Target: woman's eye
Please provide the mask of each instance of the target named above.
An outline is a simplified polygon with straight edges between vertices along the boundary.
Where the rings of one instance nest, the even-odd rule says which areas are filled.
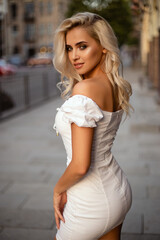
[[[88,46],[85,45],[81,45],[80,48],[82,50],[83,50]]]
[[[72,48],[68,46],[66,48],[67,52],[72,50]]]

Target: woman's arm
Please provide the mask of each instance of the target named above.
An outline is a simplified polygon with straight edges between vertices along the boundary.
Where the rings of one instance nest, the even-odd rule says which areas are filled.
[[[55,213],[55,217],[57,228],[61,227],[60,226],[60,219],[64,222],[66,221],[65,220],[63,216],[63,212],[64,206],[67,200],[66,191],[69,188],[79,181],[87,172],[89,168],[91,159],[91,152],[92,142],[94,130],[93,128],[79,127],[74,123],[71,124],[72,140],[72,158],[71,162],[55,186],[54,191],[53,201]]]
[[[61,194],[81,179],[87,172],[89,168],[90,164],[91,154],[91,150],[93,134],[94,129],[93,128],[79,127],[75,124],[73,123],[71,124],[72,138],[72,160],[68,167],[66,169],[64,173],[59,180],[56,185],[54,189],[54,193]]]
[[[91,155],[92,141],[94,132],[94,128],[84,127],[79,127],[74,123],[72,123],[71,126],[72,151],[72,159],[69,165],[55,186],[54,191],[54,201],[55,217],[57,226],[59,229],[59,220],[65,221],[63,217],[63,207],[60,206],[64,206],[67,200],[66,191],[68,189],[80,180],[87,172],[90,166],[91,159]],[[86,82],[86,83],[82,81],[75,85],[72,92],[72,96],[78,94],[80,94],[85,95],[90,97],[91,89],[90,84]]]
[[[71,126],[72,151],[72,160],[71,162],[62,176],[57,183],[54,190],[57,194],[59,194],[65,191],[77,182],[86,174],[88,170],[90,165],[91,155],[92,140],[93,136],[94,128],[84,127],[79,127],[74,123],[72,123]],[[76,95],[77,94],[81,94],[89,97],[92,91],[91,90],[90,82],[86,82],[82,81],[75,85],[72,92],[72,96]]]

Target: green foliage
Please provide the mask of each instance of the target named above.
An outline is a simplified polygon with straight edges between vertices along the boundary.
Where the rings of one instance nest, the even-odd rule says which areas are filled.
[[[137,37],[129,36],[128,39],[127,44],[133,46],[134,45],[135,46],[139,46],[140,42],[139,43],[139,38]]]
[[[78,12],[86,12],[84,11],[92,12],[96,13],[100,15],[108,21],[112,27],[118,39],[119,45],[120,46],[123,44],[127,43],[129,40],[129,35],[133,28],[132,17],[131,15],[130,2],[129,0],[71,0],[68,6],[68,10],[65,17],[69,17]]]

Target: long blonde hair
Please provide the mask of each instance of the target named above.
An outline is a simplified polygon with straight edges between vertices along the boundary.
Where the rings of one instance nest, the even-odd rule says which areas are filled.
[[[120,56],[120,52],[118,46],[117,39],[111,27],[107,21],[99,15],[93,13],[86,12],[82,13],[75,14],[70,18],[65,19],[58,28],[55,33],[54,46],[54,57],[53,62],[55,67],[57,71],[61,73],[61,83],[63,87],[62,94],[61,92],[62,97],[70,97],[72,89],[77,82],[82,81],[82,77],[76,71],[70,62],[67,54],[66,45],[66,33],[73,28],[79,26],[85,28],[88,33],[92,37],[102,45],[107,51],[105,59],[102,67],[104,72],[105,72],[113,87],[114,93],[118,100],[119,106],[126,112],[126,116],[130,115],[129,108],[134,108],[129,104],[129,99],[132,94],[132,89],[130,83],[124,79],[119,73],[119,68],[121,64]]]

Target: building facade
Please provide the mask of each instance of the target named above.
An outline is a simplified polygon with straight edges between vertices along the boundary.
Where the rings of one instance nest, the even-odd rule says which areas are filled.
[[[140,27],[141,25],[140,34],[140,48],[141,60],[142,64],[146,69],[148,76],[152,83],[153,87],[157,88],[158,96],[158,100],[160,103],[160,1],[158,0],[132,0],[134,4],[134,9],[139,13],[140,19]]]
[[[9,0],[7,2],[7,11],[5,15],[5,23],[0,24],[7,30],[5,36],[3,39],[3,45],[4,51],[2,51],[1,56],[6,57],[8,60],[18,55],[24,61],[33,56],[37,53],[44,52],[51,52],[53,47],[53,38],[54,32],[58,25],[64,18],[67,8],[69,0]]]

